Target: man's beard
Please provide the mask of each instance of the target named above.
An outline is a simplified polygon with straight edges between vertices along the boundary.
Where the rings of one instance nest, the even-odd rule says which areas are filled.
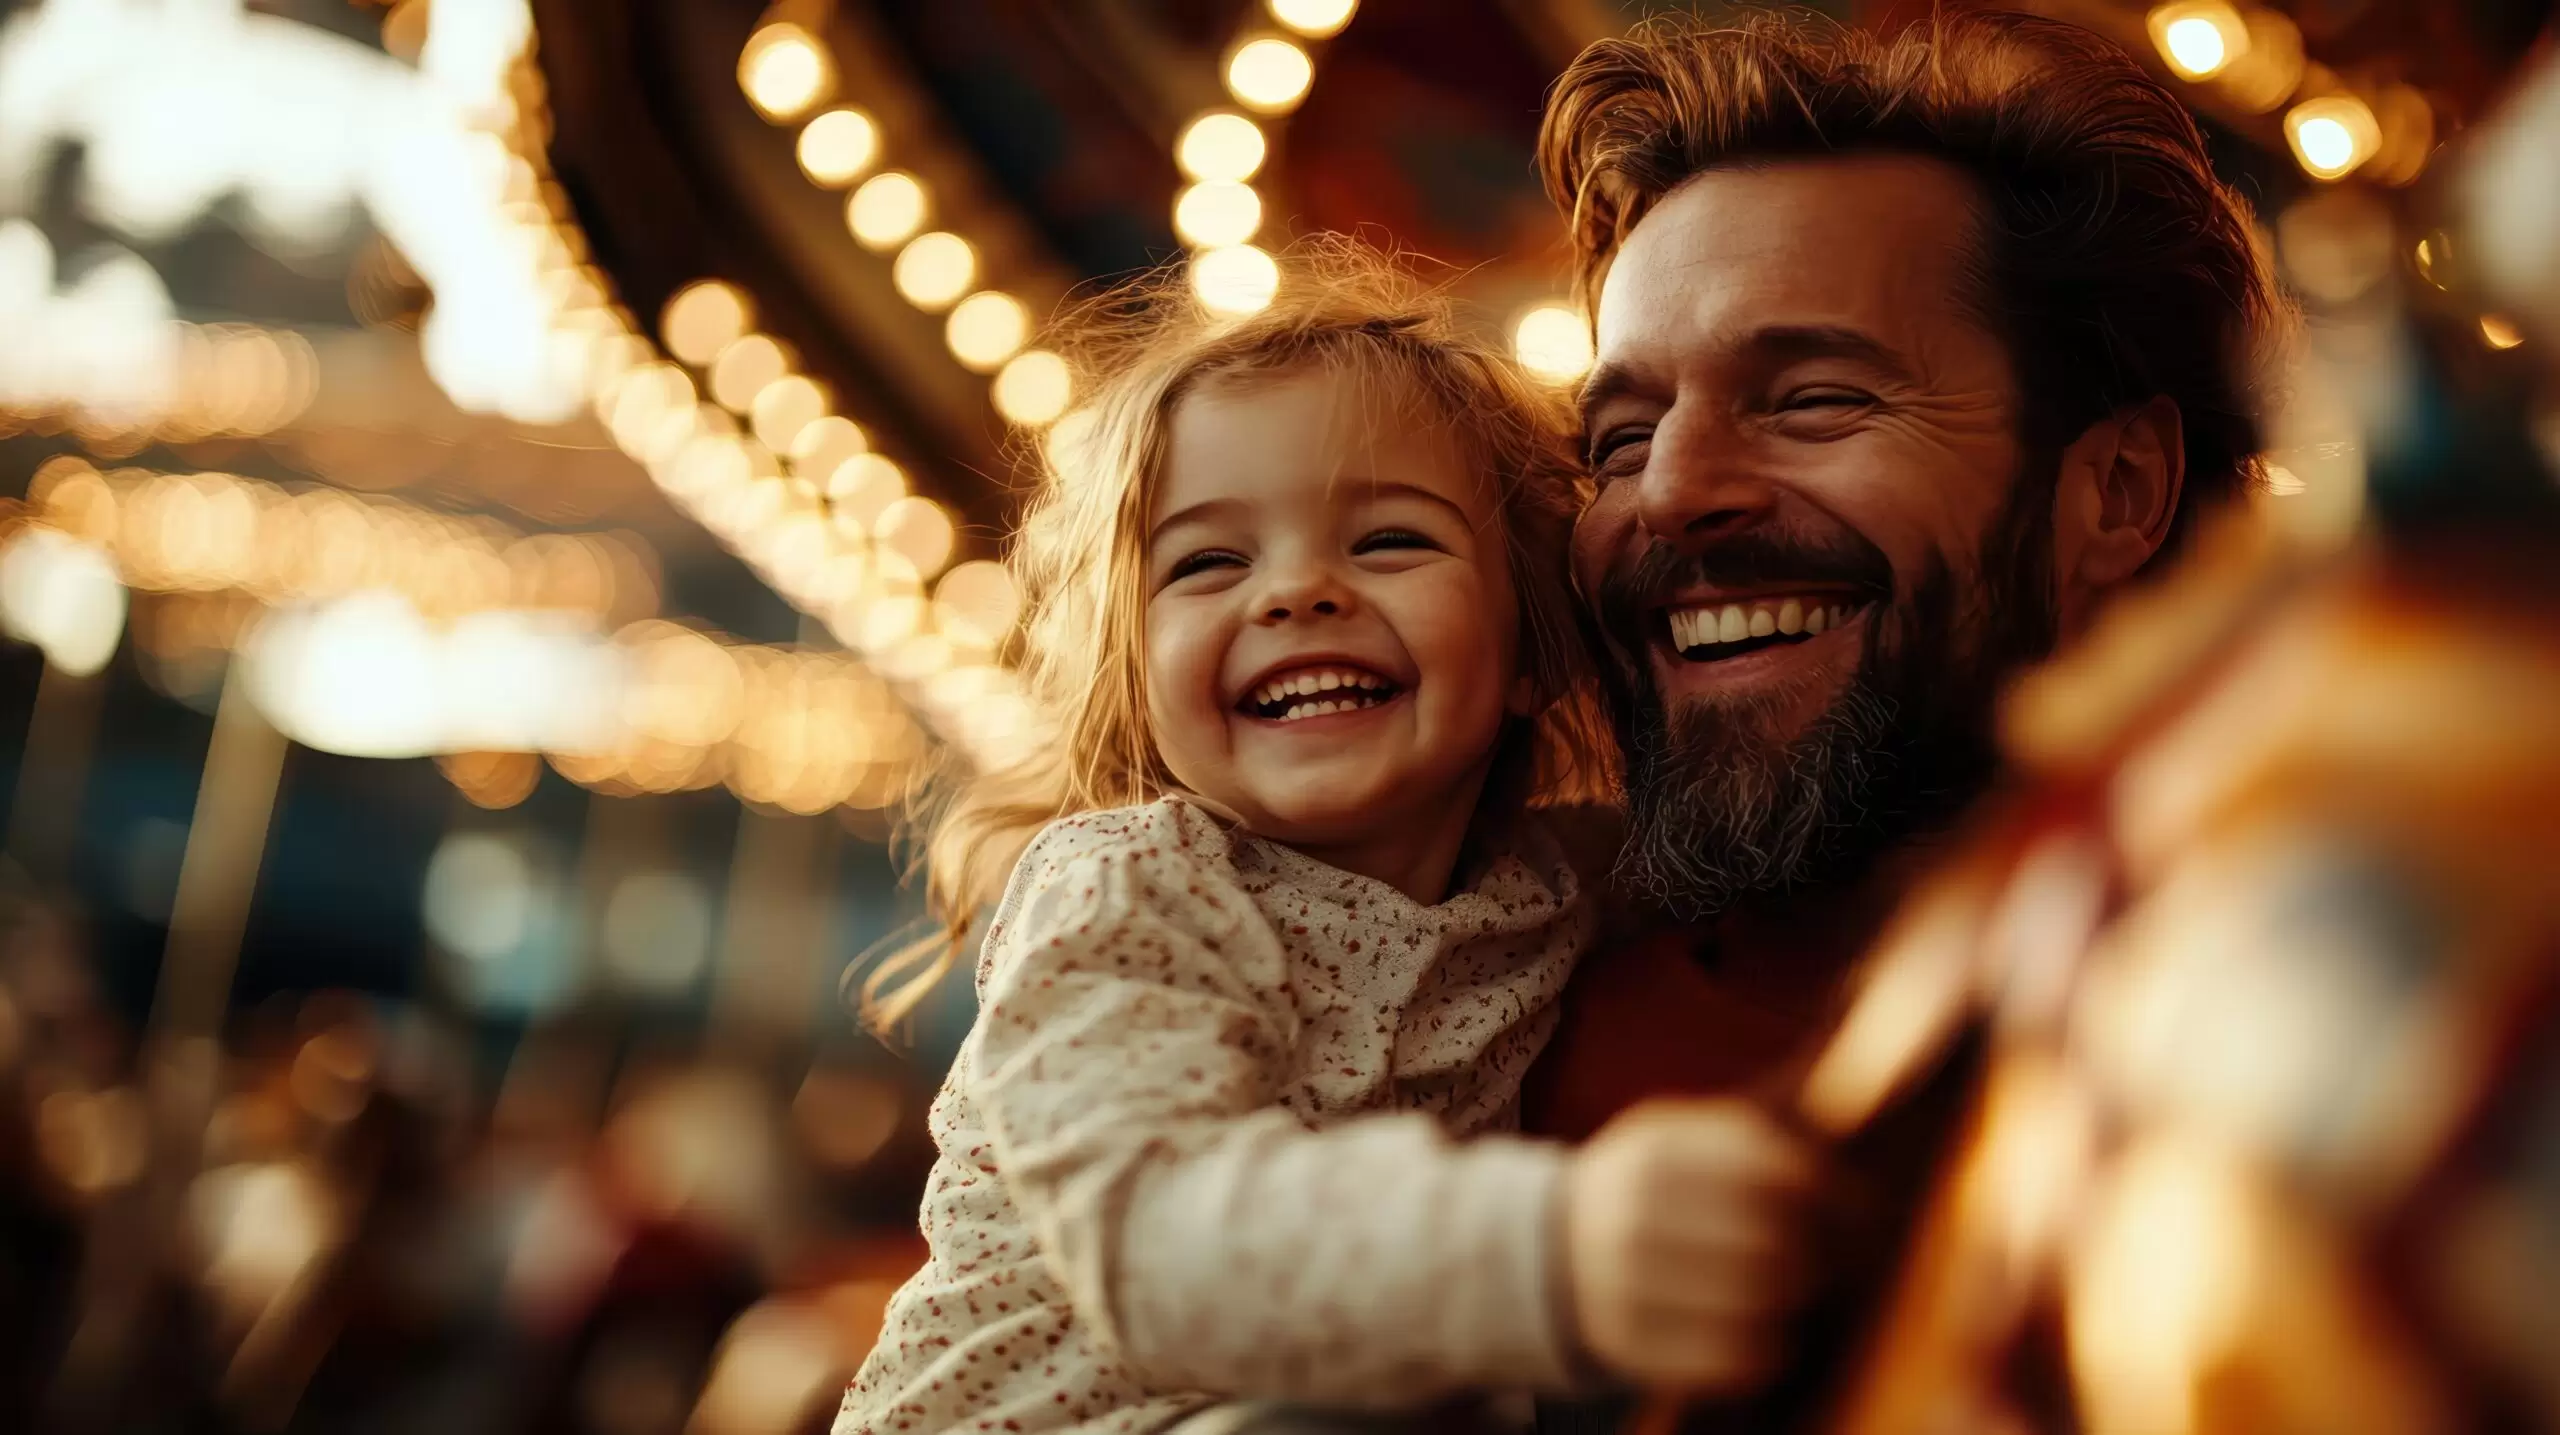
[[[1964,594],[1941,556],[1895,601],[1888,560],[1860,537],[1824,547],[1754,532],[1692,556],[1659,547],[1601,584],[1598,615],[1631,661],[1610,664],[1609,700],[1625,765],[1629,828],[1613,877],[1622,892],[1687,920],[1700,919],[1746,899],[1856,874],[1893,843],[1947,821],[1987,786],[1996,763],[1991,709],[2003,678],[2051,650],[2056,630],[2050,575],[2051,485],[2022,480],[1986,534],[1974,592]],[[1789,739],[1770,732],[1792,695],[1666,705],[1644,642],[1664,595],[1700,575],[1727,583],[1853,580],[1874,604],[1860,666],[1845,689],[1809,728]]]

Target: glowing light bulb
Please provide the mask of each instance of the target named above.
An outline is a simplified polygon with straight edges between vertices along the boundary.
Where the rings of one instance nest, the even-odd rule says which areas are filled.
[[[674,357],[697,367],[710,363],[723,347],[745,334],[753,316],[745,296],[734,286],[719,280],[700,280],[675,293],[662,311],[661,328],[667,349]]]
[[[1250,179],[1265,159],[1268,145],[1259,127],[1242,115],[1214,111],[1194,119],[1177,140],[1176,159],[1182,170],[1194,180],[1240,182]]]
[[[1064,358],[1047,350],[1033,349],[1016,355],[999,373],[990,394],[999,412],[1012,422],[1029,428],[1048,424],[1065,412],[1073,398],[1073,378]]]
[[[2219,30],[2209,20],[2192,17],[2173,22],[2164,31],[2163,48],[2174,67],[2185,77],[2199,79],[2208,77],[2224,68],[2228,62],[2228,49]]]
[[[1245,243],[1258,231],[1262,219],[1260,198],[1252,186],[1238,182],[1210,181],[1190,185],[1179,195],[1174,212],[1175,229],[1187,243],[1200,247],[1218,247]]]
[[[1520,316],[1513,329],[1514,354],[1525,369],[1541,378],[1556,383],[1568,383],[1580,378],[1592,366],[1593,350],[1588,327],[1577,311],[1560,304],[1549,303],[1532,307]]]
[[[1318,39],[1329,37],[1345,27],[1356,12],[1358,0],[1269,0],[1269,10],[1276,21],[1299,34]]]
[[[764,386],[751,402],[751,422],[756,437],[775,452],[792,452],[801,432],[827,413],[830,403],[826,390],[815,381],[803,375],[787,374]]]
[[[2284,124],[2287,137],[2301,167],[2314,178],[2324,180],[2342,179],[2372,158],[2379,146],[2379,126],[2370,108],[2361,100],[2349,95],[2328,95],[2304,101],[2287,112]]]
[[[1205,250],[1194,258],[1190,271],[1191,284],[1201,303],[1214,312],[1230,315],[1249,315],[1268,305],[1276,294],[1280,278],[1276,262],[1260,248],[1247,244]]]
[[[946,324],[946,339],[954,357],[974,372],[991,372],[1020,349],[1028,337],[1029,315],[1022,304],[1007,293],[983,290],[960,301],[953,309]]]
[[[915,177],[902,171],[886,171],[866,181],[852,192],[847,204],[847,226],[855,238],[868,249],[883,252],[898,246],[923,226],[928,210],[927,193]]]
[[[972,246],[956,235],[936,230],[916,237],[901,250],[893,264],[892,281],[902,296],[921,309],[936,310],[948,305],[967,292],[976,275],[976,257]]]
[[[1293,108],[1305,97],[1313,78],[1312,63],[1304,49],[1286,39],[1265,37],[1242,44],[1229,59],[1225,78],[1230,92],[1243,105],[1267,113],[1284,113]]]
[[[791,120],[825,98],[834,85],[832,62],[813,36],[797,25],[777,22],[757,30],[741,53],[738,76],[747,98],[771,121]]]
[[[868,170],[879,154],[879,133],[871,118],[859,109],[839,108],[822,113],[808,122],[798,138],[796,153],[802,169],[813,182],[832,187],[843,187]]]
[[[789,358],[777,341],[759,332],[746,335],[723,347],[712,362],[708,385],[712,399],[733,413],[747,413],[759,392],[789,371]]]
[[[2484,342],[2493,349],[2504,350],[2516,348],[2524,342],[2525,336],[2520,327],[2512,320],[2500,315],[2491,314],[2480,317],[2478,326]]]

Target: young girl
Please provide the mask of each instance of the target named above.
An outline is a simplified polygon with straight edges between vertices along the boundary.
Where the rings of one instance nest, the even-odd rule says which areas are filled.
[[[1159,1431],[1228,1395],[1368,1405],[1418,1403],[1466,1388],[1563,1386],[1578,1367],[1558,1214],[1562,1151],[1501,1134],[1590,927],[1576,876],[1527,810],[1529,799],[1600,770],[1572,624],[1564,542],[1582,497],[1547,400],[1382,262],[1338,246],[1294,272],[1275,304],[1250,318],[1216,323],[1159,289],[1146,327],[1108,357],[1086,437],[1054,454],[1013,555],[1029,603],[1020,667],[1060,724],[1057,742],[1017,769],[976,775],[941,816],[927,856],[951,942],[923,972],[875,974],[865,993],[875,1022],[900,1017],[962,949],[974,913],[995,902],[978,971],[980,1014],[931,1114],[940,1154],[923,1207],[931,1259],[891,1303],[883,1336],[849,1391],[836,1431]]]

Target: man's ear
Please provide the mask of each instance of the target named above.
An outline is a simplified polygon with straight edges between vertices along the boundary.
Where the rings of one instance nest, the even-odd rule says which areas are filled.
[[[2063,632],[2078,631],[2099,596],[2137,573],[2163,545],[2177,511],[2184,477],[2183,425],[2175,402],[2163,395],[2098,421],[2065,449],[2059,468],[2055,508],[2055,580]]]

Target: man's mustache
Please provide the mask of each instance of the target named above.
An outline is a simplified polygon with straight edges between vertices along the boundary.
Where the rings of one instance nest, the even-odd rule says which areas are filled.
[[[1894,571],[1883,551],[1861,536],[1846,532],[1836,541],[1810,541],[1780,532],[1758,529],[1732,535],[1703,550],[1685,550],[1657,539],[1632,562],[1613,564],[1601,578],[1593,604],[1610,634],[1622,637],[1637,632],[1648,610],[1663,606],[1682,589],[1701,584],[1730,588],[1792,584],[1847,587],[1868,601],[1891,598]]]

